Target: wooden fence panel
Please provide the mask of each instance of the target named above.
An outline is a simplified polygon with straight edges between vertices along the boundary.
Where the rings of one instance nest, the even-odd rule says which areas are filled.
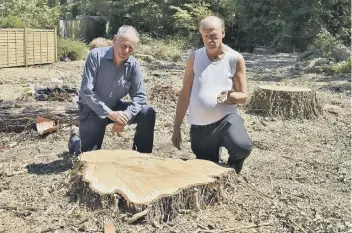
[[[55,62],[57,59],[57,36],[56,29],[51,30],[37,29],[28,29],[0,29],[0,68],[4,67],[23,66],[51,63]]]

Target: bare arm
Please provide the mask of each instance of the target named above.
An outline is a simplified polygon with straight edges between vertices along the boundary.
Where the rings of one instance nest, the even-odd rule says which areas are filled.
[[[245,104],[245,103],[247,99],[247,87],[246,68],[244,59],[242,55],[240,55],[237,60],[236,65],[236,71],[233,79],[234,85],[234,91],[230,93],[228,97],[227,104]]]
[[[183,86],[180,92],[177,103],[175,120],[174,123],[174,131],[179,131],[189,105],[191,93],[193,82],[194,73],[193,69],[194,59],[194,54],[192,54],[187,61],[185,73],[184,75]]]

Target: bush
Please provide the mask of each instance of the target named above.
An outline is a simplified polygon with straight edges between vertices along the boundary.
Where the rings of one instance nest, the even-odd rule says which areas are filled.
[[[140,56],[141,59],[146,58],[147,58],[147,63],[151,61],[150,57],[154,57],[155,59],[162,60],[171,61],[175,62],[182,61],[182,57],[184,53],[186,47],[185,43],[187,42],[182,42],[179,40],[174,39],[158,40],[151,39],[151,38],[146,36],[142,36],[142,43],[136,51],[137,57],[139,53],[140,54],[146,55],[148,56]]]
[[[313,45],[317,52],[321,54],[325,57],[328,58],[333,58],[337,61],[346,61],[351,58],[350,57],[350,49],[343,45],[342,41],[338,39],[325,30],[324,30],[317,34],[317,35]]]
[[[199,46],[199,40],[200,36],[199,31],[199,23],[202,18],[206,16],[213,15],[215,14],[209,9],[210,5],[205,3],[191,3],[189,4],[184,4],[180,7],[172,6],[169,8],[175,11],[172,17],[174,22],[174,27],[176,31],[176,35],[183,39],[188,41],[188,43],[194,46]]]
[[[19,17],[10,15],[2,18],[0,18],[0,28],[22,28],[26,25],[24,23]]]
[[[81,60],[86,59],[88,52],[88,50],[86,44],[79,41],[74,40],[70,39],[58,38],[58,58],[61,60],[67,57],[68,58],[73,61],[74,60]]]
[[[110,40],[100,37],[97,38],[91,41],[89,45],[89,49],[91,50],[95,48],[103,47],[112,46],[113,43],[112,40]]]
[[[350,73],[351,71],[351,59],[347,60],[349,61],[345,61],[337,63],[331,66],[331,70],[335,73]]]

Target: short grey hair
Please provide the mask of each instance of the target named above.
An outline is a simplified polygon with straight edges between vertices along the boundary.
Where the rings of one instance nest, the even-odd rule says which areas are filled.
[[[217,23],[220,24],[221,29],[224,30],[225,28],[225,24],[224,20],[219,17],[215,16],[208,16],[204,18],[200,21],[199,25],[199,29],[203,29],[202,28],[206,29],[212,27],[210,26]],[[212,25],[209,21],[212,21],[213,23]]]
[[[138,32],[133,26],[128,25],[124,25],[122,26],[121,26],[118,30],[116,34],[118,36],[125,34],[128,32],[133,32],[138,39],[139,40],[140,40],[140,36]]]

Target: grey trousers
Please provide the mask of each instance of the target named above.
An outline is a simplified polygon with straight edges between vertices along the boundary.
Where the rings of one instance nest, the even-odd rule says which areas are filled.
[[[190,137],[191,139],[191,148],[197,159],[209,160],[218,163],[220,158],[220,148],[224,147],[228,150],[229,154],[228,165],[238,165],[242,168],[243,161],[249,156],[252,150],[252,142],[244,126],[244,120],[238,113],[231,113],[222,119],[212,124],[202,126],[191,125]]]

